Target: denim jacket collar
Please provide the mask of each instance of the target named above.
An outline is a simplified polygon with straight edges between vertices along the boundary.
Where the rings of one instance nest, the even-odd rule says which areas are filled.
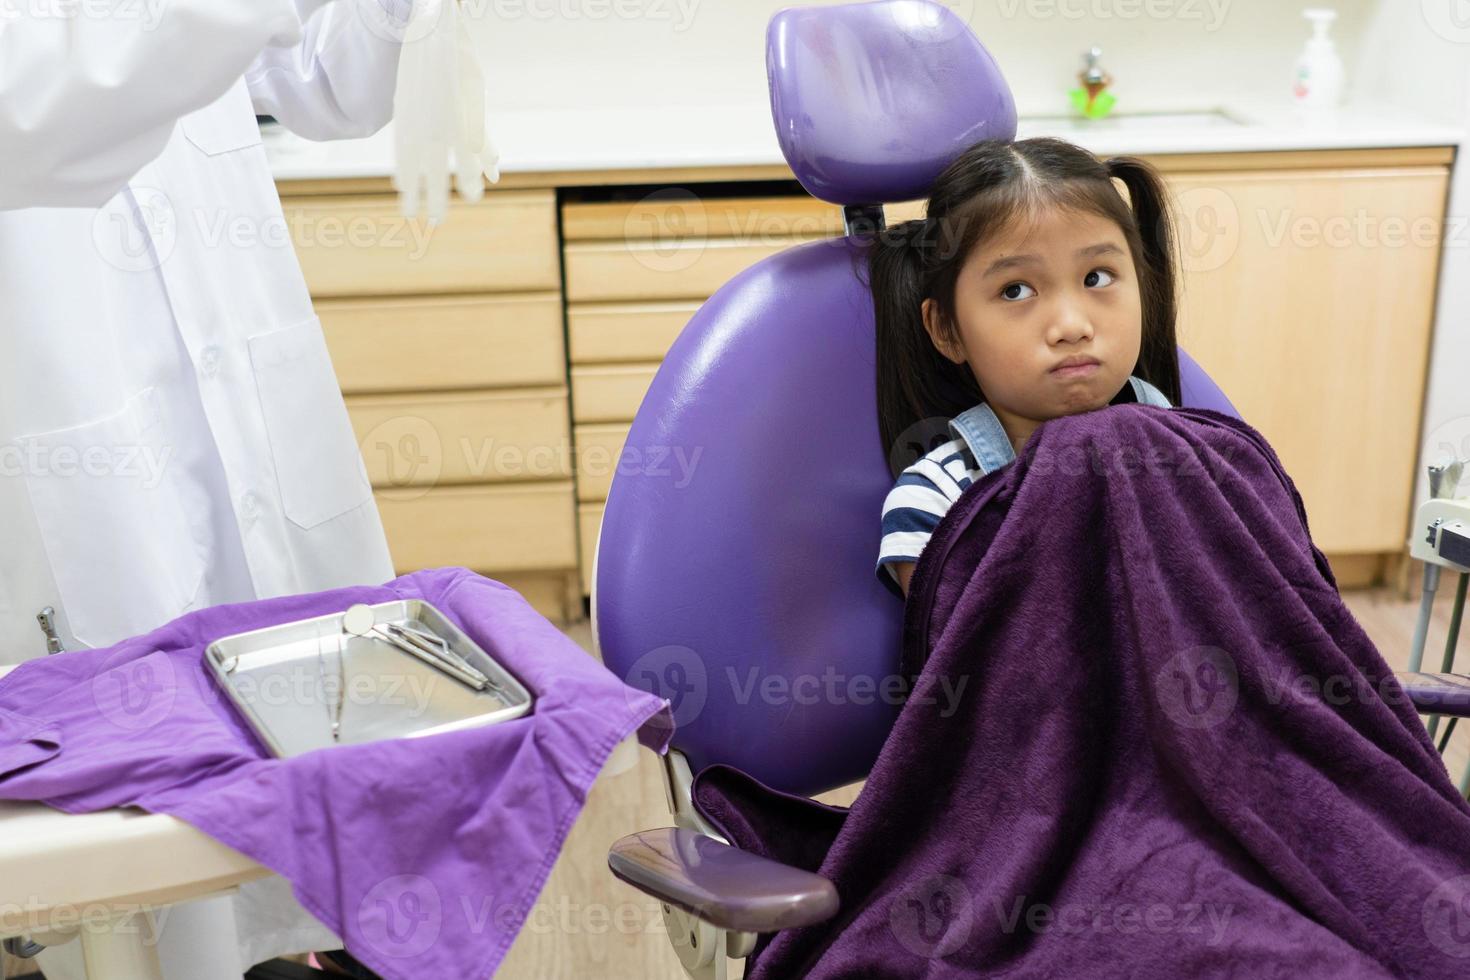
[[[964,440],[982,473],[991,473],[1015,459],[1015,451],[1002,424],[988,403],[982,402],[953,418],[948,425],[953,436]],[[1130,376],[1128,385],[1124,386],[1110,404],[1133,402],[1161,407],[1170,407],[1168,400],[1156,387],[1141,379]]]
[[[1008,436],[998,418],[988,403],[982,402],[951,419],[948,430],[956,437],[964,441],[982,473],[991,473],[1015,459],[1015,453]]]

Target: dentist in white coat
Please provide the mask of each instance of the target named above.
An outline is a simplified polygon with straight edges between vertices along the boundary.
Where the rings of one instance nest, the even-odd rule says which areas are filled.
[[[52,606],[60,639],[68,648],[105,646],[203,606],[387,580],[393,573],[381,524],[261,144],[254,114],[270,114],[307,139],[360,137],[377,131],[390,118],[401,32],[410,0],[115,0],[22,4],[0,8],[0,396],[0,665],[46,654],[37,612]],[[159,952],[168,980],[236,980],[254,963],[291,952],[340,948],[341,942],[294,901],[284,880],[272,877],[226,897],[174,907],[166,917]],[[40,954],[47,978],[81,977],[78,942]]]

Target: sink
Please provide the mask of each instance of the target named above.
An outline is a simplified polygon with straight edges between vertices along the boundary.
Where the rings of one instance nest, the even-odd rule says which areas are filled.
[[[1203,111],[1181,112],[1148,112],[1115,114],[1103,119],[1096,120],[1074,115],[1030,115],[1019,117],[1019,129],[1053,131],[1060,128],[1082,130],[1130,131],[1143,130],[1166,130],[1233,127],[1245,125],[1245,120],[1221,108]]]

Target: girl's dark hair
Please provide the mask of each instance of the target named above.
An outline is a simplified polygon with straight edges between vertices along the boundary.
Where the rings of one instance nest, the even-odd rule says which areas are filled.
[[[1058,138],[1044,137],[1017,141],[985,140],[969,148],[937,177],[931,189],[925,218],[896,224],[874,236],[868,250],[868,270],[876,317],[877,399],[881,437],[890,459],[906,431],[923,420],[953,417],[985,399],[968,364],[952,362],[937,350],[925,329],[921,309],[924,299],[935,299],[948,338],[959,341],[954,309],[955,282],[967,257],[979,243],[1005,228],[1010,221],[1049,207],[1094,214],[1113,221],[1124,234],[1138,273],[1142,316],[1140,355],[1132,373],[1156,386],[1174,405],[1181,399],[1176,336],[1176,263],[1172,222],[1165,186],[1157,170],[1139,158],[1124,156],[1101,161],[1083,148]],[[1118,192],[1111,179],[1118,178],[1127,188],[1132,207]]]

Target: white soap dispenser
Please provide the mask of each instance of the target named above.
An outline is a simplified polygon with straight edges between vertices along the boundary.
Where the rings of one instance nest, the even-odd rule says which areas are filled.
[[[1313,24],[1314,34],[1307,42],[1296,64],[1293,98],[1298,117],[1308,122],[1331,122],[1342,99],[1344,68],[1332,39],[1327,34],[1337,15],[1335,10],[1327,8],[1307,8],[1302,13]]]

